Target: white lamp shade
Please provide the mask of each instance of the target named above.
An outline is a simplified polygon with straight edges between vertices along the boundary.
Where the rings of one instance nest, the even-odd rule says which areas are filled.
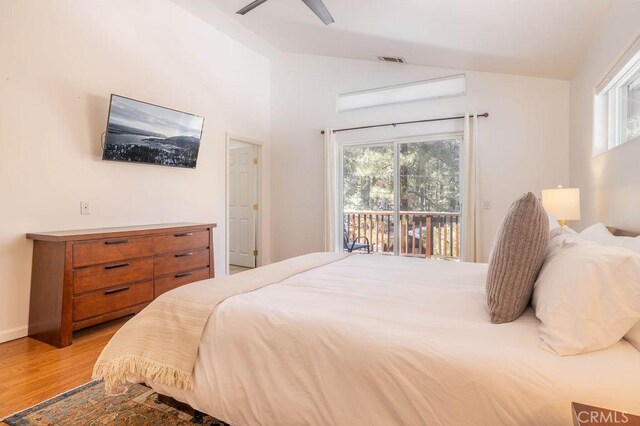
[[[580,188],[564,188],[560,187],[556,189],[542,190],[542,203],[546,211],[557,219],[560,220],[580,220],[581,216],[580,209]]]

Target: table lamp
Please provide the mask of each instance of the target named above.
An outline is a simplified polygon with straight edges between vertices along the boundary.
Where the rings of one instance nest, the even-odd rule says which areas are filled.
[[[555,189],[542,190],[542,203],[546,211],[560,221],[561,226],[565,226],[569,220],[580,220],[581,216],[580,211],[580,188],[564,188],[560,185]]]

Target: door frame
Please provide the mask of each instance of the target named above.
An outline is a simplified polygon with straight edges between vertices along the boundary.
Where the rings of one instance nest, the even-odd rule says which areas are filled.
[[[337,176],[338,181],[337,184],[338,195],[336,217],[336,224],[340,225],[336,231],[336,245],[340,247],[339,252],[343,251],[343,235],[342,227],[344,219],[344,167],[343,160],[345,148],[357,146],[365,147],[386,146],[392,146],[393,152],[393,167],[396,171],[400,170],[399,146],[408,143],[431,142],[444,139],[457,138],[461,138],[460,153],[461,160],[465,142],[463,132],[457,131],[436,133],[419,135],[406,136],[394,138],[342,141],[338,141]],[[395,173],[393,181],[394,202],[394,241],[399,241],[399,228],[395,223],[396,219],[399,217],[400,207],[397,201],[400,197],[400,178],[399,173]],[[466,173],[465,162],[460,160],[460,179]],[[460,181],[460,198],[462,203],[464,199],[465,186]],[[399,246],[394,243],[394,256],[399,256]]]
[[[255,219],[255,237],[256,241],[255,246],[258,251],[255,262],[256,268],[263,265],[263,261],[265,253],[263,253],[263,213],[265,208],[263,195],[264,191],[264,181],[263,152],[264,142],[259,140],[228,132],[226,133],[225,154],[225,252],[224,256],[225,262],[225,275],[229,275],[229,255],[230,239],[228,222],[229,214],[229,194],[230,190],[229,185],[229,164],[230,146],[232,141],[240,142],[256,146],[258,163],[257,176],[258,180],[257,189],[257,198],[258,208]]]

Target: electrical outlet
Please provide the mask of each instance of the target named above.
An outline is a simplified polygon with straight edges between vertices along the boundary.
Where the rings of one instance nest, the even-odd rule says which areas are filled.
[[[484,200],[483,203],[483,208],[487,210],[490,210],[492,208],[492,204],[491,200]]]
[[[81,209],[81,215],[90,215],[90,205],[88,201],[81,201],[80,205]]]

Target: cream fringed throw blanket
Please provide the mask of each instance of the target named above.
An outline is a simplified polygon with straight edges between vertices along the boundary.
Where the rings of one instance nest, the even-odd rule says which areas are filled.
[[[162,295],[122,327],[113,337],[102,352],[94,367],[93,378],[104,380],[107,393],[113,394],[129,381],[147,381],[188,390],[193,388],[193,371],[203,330],[211,313],[217,305],[232,296],[252,291],[281,281],[296,274],[345,258],[345,253],[315,253],[290,259],[236,275],[202,281],[178,288]]]

